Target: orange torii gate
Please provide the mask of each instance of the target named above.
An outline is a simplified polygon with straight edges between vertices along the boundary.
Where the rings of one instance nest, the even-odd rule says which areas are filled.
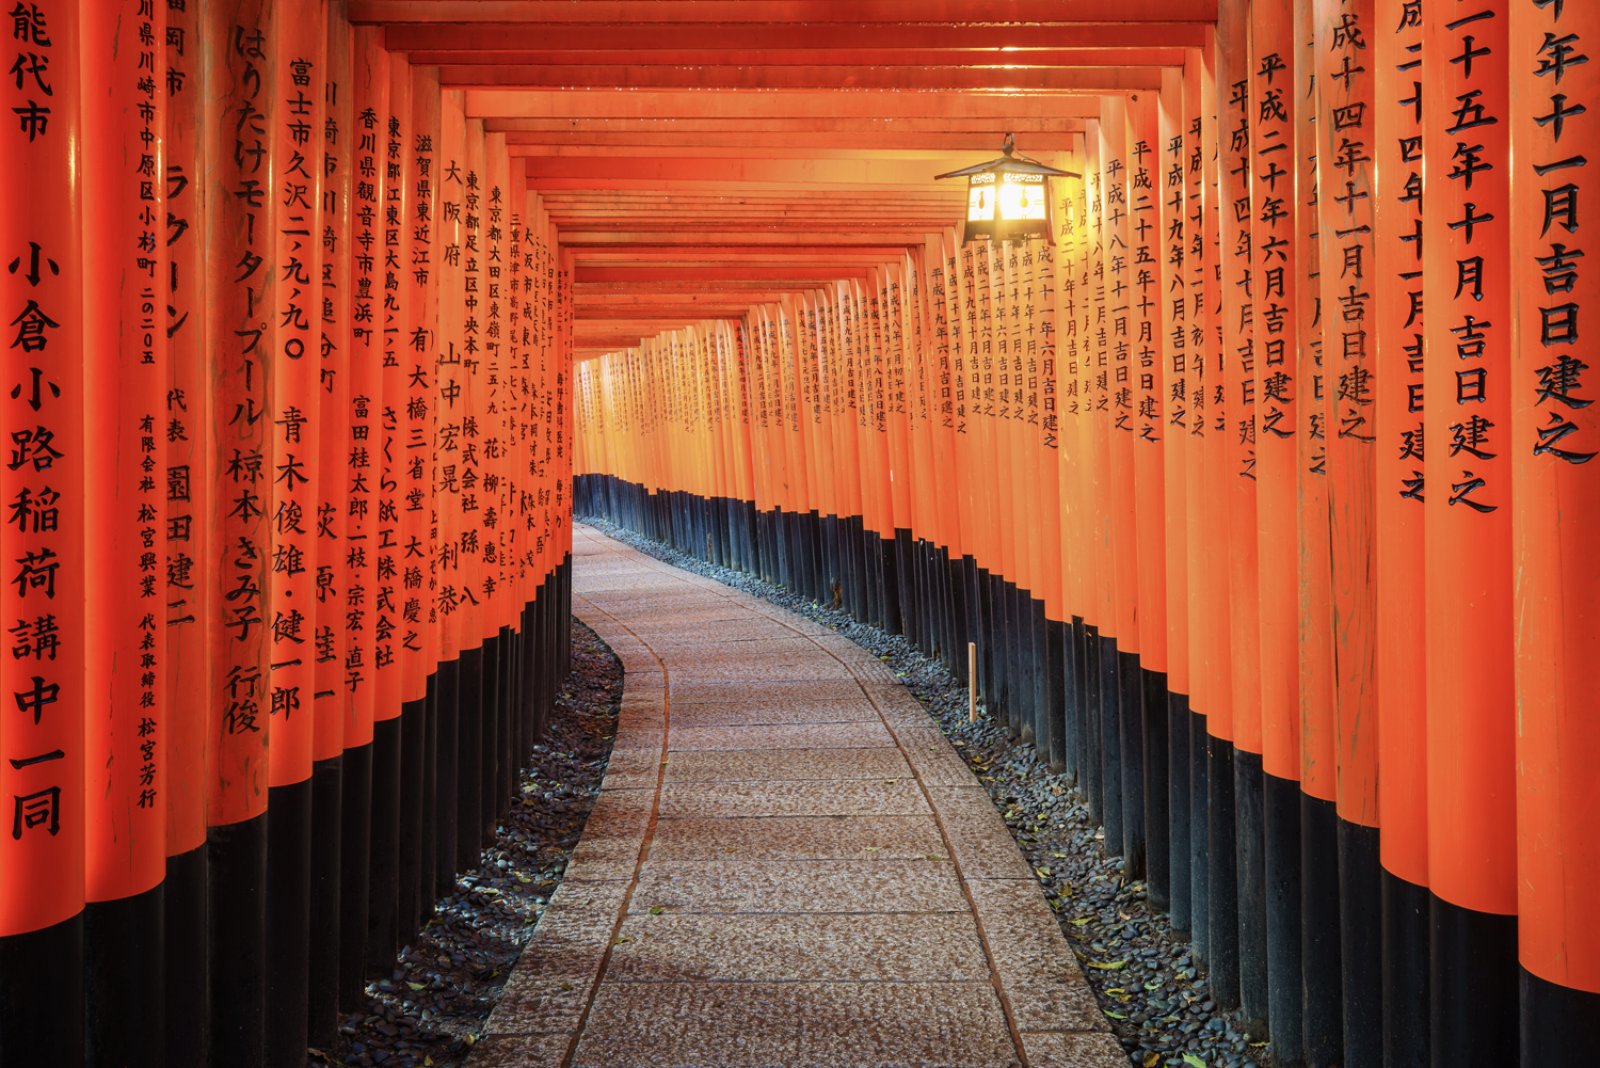
[[[793,588],[914,641],[964,679],[973,642],[986,704],[1015,736],[1074,778],[1127,870],[1193,939],[1214,990],[1289,1064],[1579,1064],[1600,1041],[1600,864],[1593,779],[1600,420],[1582,301],[1593,287],[1579,225],[1595,141],[1597,13],[1579,0],[1125,0],[1113,20],[1092,0],[867,0],[849,5],[438,0],[27,0],[5,26],[0,309],[6,648],[0,667],[0,1063],[288,1064],[325,1039],[487,839],[566,664],[570,527],[575,506]],[[1076,177],[1052,189],[1052,242],[962,244],[960,191],[929,182],[1006,133]]]

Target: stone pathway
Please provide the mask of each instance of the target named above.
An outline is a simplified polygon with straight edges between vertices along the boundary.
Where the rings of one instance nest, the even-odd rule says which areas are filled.
[[[581,1065],[585,1068],[851,1068],[1003,1066],[1118,1068],[1127,1065],[1036,883],[989,798],[912,695],[872,655],[828,629],[711,581],[670,567],[580,525],[575,535],[575,613],[615,650],[627,672],[618,733],[604,787],[565,875],[469,1062],[471,1068]]]

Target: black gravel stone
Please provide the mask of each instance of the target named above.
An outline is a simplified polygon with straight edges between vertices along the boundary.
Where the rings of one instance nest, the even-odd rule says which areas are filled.
[[[1133,1064],[1145,1068],[1252,1068],[1272,1062],[1268,1046],[1247,1039],[1237,1014],[1218,1013],[1205,979],[1192,961],[1190,944],[1175,937],[1165,915],[1150,907],[1142,881],[1125,879],[1122,861],[1103,851],[1104,830],[1090,818],[1085,796],[1037,755],[1032,745],[1013,739],[980,708],[979,722],[968,723],[967,687],[904,638],[852,619],[848,614],[751,575],[702,561],[599,518],[584,516],[584,522],[658,560],[717,581],[829,627],[880,658],[923,705],[989,793],[1031,867],[1111,1026]]]
[[[331,1050],[309,1050],[309,1064],[342,1068],[445,1068],[463,1064],[562,876],[600,788],[611,751],[623,686],[623,666],[593,631],[572,620],[572,670],[559,695],[543,737],[530,749],[519,782],[519,794],[476,868],[457,877],[455,892],[442,899],[417,939],[400,952],[392,974],[368,982],[366,1009],[342,1019],[339,1038]]]

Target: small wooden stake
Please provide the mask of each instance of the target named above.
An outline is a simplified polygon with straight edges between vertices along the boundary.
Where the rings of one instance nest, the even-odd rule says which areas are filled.
[[[968,655],[969,695],[969,723],[976,723],[978,718],[977,709],[977,694],[978,690],[977,673],[977,659],[976,646],[975,642],[969,642]]]

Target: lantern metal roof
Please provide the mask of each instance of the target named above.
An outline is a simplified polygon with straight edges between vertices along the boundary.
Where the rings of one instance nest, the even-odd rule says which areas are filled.
[[[1003,156],[992,160],[934,176],[936,180],[971,176],[988,173],[1034,174],[1049,177],[1064,177],[1079,178],[1080,174],[1050,167],[1030,158],[1015,155],[1014,135],[1007,133],[1002,148]]]

